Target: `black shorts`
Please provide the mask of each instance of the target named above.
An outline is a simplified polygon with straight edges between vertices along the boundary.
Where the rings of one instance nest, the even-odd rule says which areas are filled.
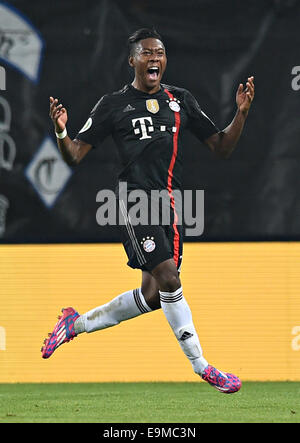
[[[183,232],[182,225],[178,225],[173,210],[170,224],[166,225],[133,225],[127,211],[123,208],[122,212],[124,219],[124,224],[120,225],[122,240],[124,248],[128,257],[128,264],[131,268],[151,271],[159,264],[166,260],[173,258],[179,272],[181,267],[183,247]]]

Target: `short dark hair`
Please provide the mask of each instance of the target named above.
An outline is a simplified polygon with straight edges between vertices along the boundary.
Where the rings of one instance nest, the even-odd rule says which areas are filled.
[[[160,34],[153,28],[154,29],[145,28],[141,28],[133,33],[133,34],[129,36],[128,41],[128,47],[129,55],[133,55],[136,45],[138,42],[144,39],[150,38],[154,38],[159,40],[162,41]]]

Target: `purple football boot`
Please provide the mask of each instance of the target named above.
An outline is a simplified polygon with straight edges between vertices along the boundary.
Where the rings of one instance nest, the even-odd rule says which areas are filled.
[[[74,324],[77,318],[81,315],[71,307],[63,308],[62,311],[63,315],[58,317],[59,320],[55,326],[53,332],[48,334],[50,336],[44,340],[44,345],[41,350],[43,358],[49,358],[58,347],[62,344],[68,342],[73,339],[76,335],[74,328]]]
[[[208,382],[212,386],[219,391],[227,394],[234,393],[240,390],[242,384],[240,379],[236,376],[232,374],[222,372],[209,364],[205,369],[202,375],[202,379]]]

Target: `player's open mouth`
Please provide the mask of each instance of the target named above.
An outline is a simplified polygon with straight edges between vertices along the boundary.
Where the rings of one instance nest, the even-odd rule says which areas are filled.
[[[148,68],[147,73],[148,78],[153,81],[157,80],[159,77],[159,67],[157,66],[153,67]]]

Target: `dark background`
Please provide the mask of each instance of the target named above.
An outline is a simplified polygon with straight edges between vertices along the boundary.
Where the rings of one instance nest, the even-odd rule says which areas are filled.
[[[102,189],[114,189],[119,164],[117,154],[111,138],[107,139],[101,149],[93,150],[75,170],[52,207],[46,207],[24,172],[47,135],[55,142],[53,127],[48,115],[48,101],[50,95],[58,97],[68,109],[68,133],[72,138],[83,125],[92,107],[103,94],[117,90],[132,80],[132,73],[128,67],[126,43],[129,34],[141,27],[155,27],[162,36],[167,49],[168,65],[163,82],[191,90],[203,109],[221,129],[230,123],[235,113],[235,95],[239,82],[245,83],[248,76],[255,75],[256,95],[237,149],[229,160],[219,160],[191,135],[186,133],[184,173],[184,189],[205,189],[205,228],[202,237],[188,237],[186,241],[251,241],[300,240],[300,118],[299,107],[300,92],[292,88],[292,68],[300,64],[300,6],[298,1],[252,0],[245,2],[231,0],[165,1],[131,1],[101,0],[84,2],[76,0],[48,2],[17,0],[7,3],[25,15],[42,36],[44,47],[39,81],[34,83],[8,64],[3,57],[0,63],[7,71],[7,90],[0,93],[10,104],[12,111],[11,135],[16,143],[17,153],[12,170],[0,169],[0,193],[8,199],[9,205],[5,218],[5,229],[0,239],[4,243],[84,242],[119,241],[118,229],[111,227],[99,227],[96,222],[96,193]],[[5,26],[0,18],[0,31],[5,33]]]

